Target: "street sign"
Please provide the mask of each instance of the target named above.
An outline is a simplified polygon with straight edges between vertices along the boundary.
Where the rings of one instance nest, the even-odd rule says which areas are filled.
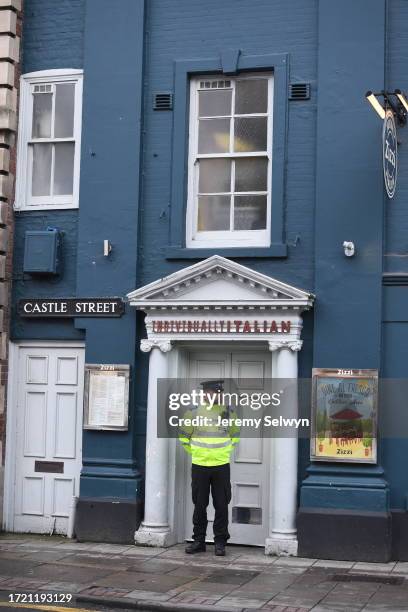
[[[29,317],[33,318],[48,317],[120,317],[124,314],[125,308],[125,304],[121,298],[113,297],[115,298],[44,298],[20,299],[18,305],[18,312],[21,317]]]
[[[388,109],[384,118],[382,138],[383,152],[383,167],[385,188],[389,199],[393,198],[395,193],[397,180],[397,134],[393,111]]]

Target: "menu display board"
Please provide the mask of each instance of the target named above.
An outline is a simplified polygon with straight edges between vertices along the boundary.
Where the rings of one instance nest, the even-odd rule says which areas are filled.
[[[129,383],[130,365],[85,364],[84,420],[84,429],[103,430],[128,430]]]
[[[312,420],[311,459],[315,461],[377,463],[377,411],[378,387],[378,370],[371,370],[313,369],[312,380]]]

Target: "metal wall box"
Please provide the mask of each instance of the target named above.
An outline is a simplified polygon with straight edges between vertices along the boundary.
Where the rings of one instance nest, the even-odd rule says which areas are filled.
[[[25,231],[25,242],[23,272],[33,274],[48,274],[55,275],[59,273],[61,241],[61,233],[57,230],[46,230],[42,231]]]

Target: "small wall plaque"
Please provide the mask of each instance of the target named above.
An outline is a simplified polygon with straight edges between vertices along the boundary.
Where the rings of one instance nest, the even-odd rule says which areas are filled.
[[[52,473],[64,473],[64,463],[55,461],[46,461],[36,460],[34,470],[35,472]]]
[[[129,379],[130,366],[114,364],[85,364],[84,416],[84,429],[99,430],[128,430]]]

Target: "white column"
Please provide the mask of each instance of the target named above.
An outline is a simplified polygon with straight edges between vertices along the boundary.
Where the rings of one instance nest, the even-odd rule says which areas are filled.
[[[272,554],[285,556],[297,554],[297,533],[296,529],[298,466],[298,438],[291,430],[291,437],[285,438],[279,437],[272,439],[271,465],[270,524],[268,537],[265,544],[265,554]],[[298,352],[303,344],[301,340],[278,340],[269,342],[269,347],[272,351],[277,350],[276,367],[273,377],[278,378],[282,381],[285,399],[283,403],[285,417],[298,418],[298,402],[297,389],[298,367]]]
[[[154,546],[168,546],[173,543],[168,520],[168,486],[169,442],[168,438],[157,438],[157,429],[158,412],[157,403],[157,383],[159,379],[164,379],[168,377],[168,354],[172,347],[170,341],[163,341],[141,340],[141,351],[150,353],[149,364],[147,407],[146,448],[145,489],[145,503],[144,520],[135,534],[135,544]]]

